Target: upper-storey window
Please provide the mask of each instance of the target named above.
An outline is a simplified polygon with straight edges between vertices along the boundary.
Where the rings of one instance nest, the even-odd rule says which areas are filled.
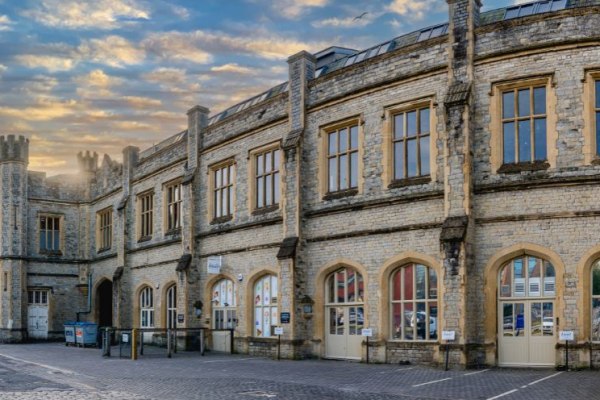
[[[232,160],[213,168],[211,172],[212,176],[212,216],[213,220],[225,219],[229,219],[233,216],[234,202],[234,183],[235,179],[234,172],[234,164]]]
[[[60,216],[46,215],[39,215],[39,247],[40,253],[61,253],[61,227],[62,225]]]
[[[546,88],[542,86],[529,86],[510,90],[502,92],[502,116],[503,138],[503,160],[504,164],[547,160],[546,146],[547,121],[546,114]]]
[[[584,160],[586,164],[592,163],[596,164],[600,164],[600,70],[589,70],[585,72],[583,104],[584,110],[584,135],[585,139],[584,146]]]
[[[327,144],[328,192],[336,192],[351,189],[356,189],[358,185],[359,154],[358,135],[358,123],[355,121],[349,124],[327,132]]]
[[[409,110],[398,113],[393,116],[393,146],[394,180],[399,180],[421,176],[425,176],[430,174],[430,110],[428,107]]]
[[[279,204],[280,196],[280,152],[279,148],[270,149],[255,154],[255,209],[277,206]]]
[[[165,185],[165,190],[166,216],[165,220],[166,224],[165,228],[167,232],[178,230],[182,227],[182,210],[181,206],[182,202],[182,186],[180,182]]]
[[[147,239],[151,237],[153,233],[153,200],[154,192],[148,192],[138,196],[139,214],[139,220],[138,224],[139,228],[139,240]]]
[[[547,12],[561,10],[566,7],[567,0],[547,0],[543,1],[540,1],[507,8],[505,12],[504,19],[509,19]]]
[[[491,108],[491,160],[494,171],[510,173],[530,170],[545,169],[556,164],[556,128],[555,99],[551,83],[551,77],[540,77],[497,84],[493,86]]]
[[[106,250],[111,248],[112,242],[112,208],[108,208],[98,212],[97,215],[97,247],[98,251]]]

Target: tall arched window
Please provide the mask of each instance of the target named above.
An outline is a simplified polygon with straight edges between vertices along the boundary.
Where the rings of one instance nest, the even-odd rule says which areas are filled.
[[[176,285],[172,285],[166,292],[166,323],[167,321],[166,327],[170,329],[176,328],[177,318],[177,302]]]
[[[237,321],[236,316],[236,289],[234,283],[229,279],[222,279],[213,286],[212,296],[213,322],[213,329],[234,329]]]
[[[408,264],[397,269],[391,276],[390,308],[391,312],[391,337],[400,340],[432,340],[438,338],[438,282],[435,270],[429,267],[419,264]]]
[[[592,283],[591,292],[592,297],[591,318],[591,339],[596,342],[600,341],[600,259],[594,263],[592,268],[591,275],[591,285]]]
[[[145,286],[142,290],[140,294],[140,328],[149,328],[154,327],[154,318],[153,295],[153,290],[150,286]]]
[[[254,310],[255,314],[254,321],[254,336],[259,337],[271,337],[274,333],[273,329],[277,324],[277,277],[274,275],[266,275],[258,280],[254,286]]]

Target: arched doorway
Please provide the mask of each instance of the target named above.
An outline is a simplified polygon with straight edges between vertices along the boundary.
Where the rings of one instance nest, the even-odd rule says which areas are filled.
[[[361,332],[364,327],[364,281],[362,275],[354,269],[349,267],[343,267],[328,276],[326,282],[325,298],[326,356],[330,358],[353,359],[360,359],[362,338]]]
[[[550,366],[555,364],[555,352],[557,321],[556,304],[556,272],[554,267],[549,261],[529,255],[524,255],[513,259],[500,268],[498,279],[498,347],[499,366]]]
[[[98,286],[96,296],[97,302],[98,327],[108,327],[112,326],[112,317],[113,307],[112,303],[113,293],[113,286],[112,282],[108,280],[105,280]]]

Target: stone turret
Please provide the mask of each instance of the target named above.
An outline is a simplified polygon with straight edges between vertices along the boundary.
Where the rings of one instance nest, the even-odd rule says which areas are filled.
[[[17,139],[14,135],[9,135],[7,136],[0,136],[0,163],[5,162],[22,162],[26,164],[28,163],[28,152],[29,140],[23,136],[19,136]]]
[[[86,151],[85,154],[83,152],[79,152],[77,156],[78,163],[79,169],[81,173],[90,174],[95,174],[98,168],[98,155],[96,152],[90,153],[90,151]]]
[[[28,191],[27,180],[28,149],[29,143],[28,139],[22,136],[0,136],[0,175],[2,179],[0,185],[0,202],[2,206],[0,210],[0,279],[4,288],[0,294],[0,341],[20,341],[27,324],[26,312],[27,308],[26,289],[27,285],[26,276],[26,263],[27,213],[27,195]]]

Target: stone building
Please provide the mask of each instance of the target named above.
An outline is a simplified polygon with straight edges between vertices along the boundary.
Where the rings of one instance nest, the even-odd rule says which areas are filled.
[[[582,366],[600,360],[600,210],[593,200],[600,197],[600,2],[596,0],[549,0],[480,13],[480,0],[448,0],[450,22],[404,35],[362,51],[332,47],[313,55],[303,51],[288,58],[289,81],[216,115],[198,105],[188,111],[188,129],[149,149],[124,148],[122,164],[89,152],[79,154],[79,175],[54,177],[27,170],[29,141],[21,137],[0,137],[1,252],[0,263],[0,337],[5,341],[62,337],[62,322],[79,318],[117,327],[207,327],[212,350],[228,350],[227,333],[212,330],[234,327],[235,351],[253,354],[274,354],[274,328],[281,325],[284,357],[321,357],[366,360],[366,346],[360,330],[371,327],[370,358],[376,362],[440,363],[444,356],[442,330],[456,334],[450,348],[451,361],[462,365],[553,366],[564,361],[560,331],[573,331],[571,361]]]

